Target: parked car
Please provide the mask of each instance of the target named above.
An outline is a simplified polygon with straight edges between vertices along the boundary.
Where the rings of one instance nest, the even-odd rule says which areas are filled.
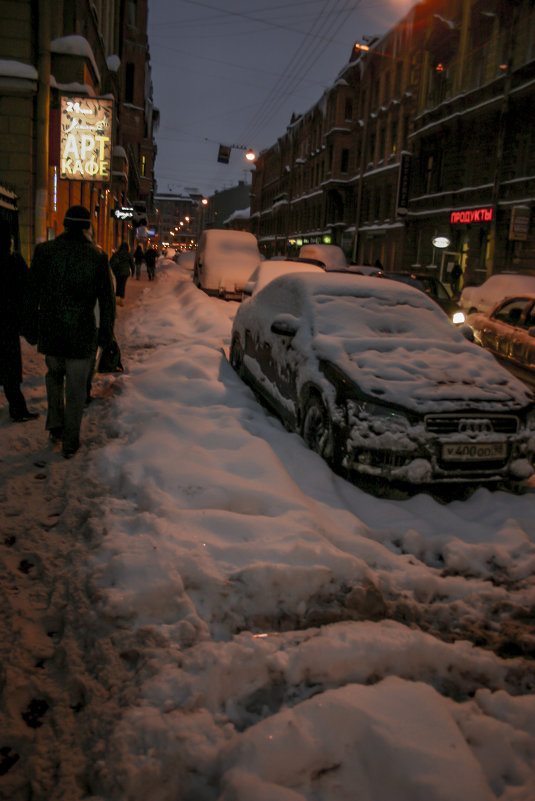
[[[305,260],[301,260],[297,261],[289,259],[285,259],[281,260],[277,259],[272,260],[270,259],[264,261],[254,270],[244,288],[244,297],[249,297],[255,294],[259,291],[270,281],[281,275],[296,272],[311,272],[324,273],[324,268]]]
[[[509,298],[497,304],[489,313],[477,312],[468,316],[467,321],[474,333],[474,341],[489,351],[513,372],[531,383],[535,382],[535,293]]]
[[[327,271],[345,269],[347,266],[347,259],[341,247],[337,245],[325,244],[306,244],[301,246],[299,253],[299,258],[309,258],[321,261],[324,264]]]
[[[459,304],[463,310],[470,314],[477,311],[482,312],[489,312],[497,303],[506,298],[535,292],[535,274],[522,274],[511,272],[500,272],[492,275],[479,286],[465,286],[460,294]]]
[[[456,482],[488,483],[528,478],[534,471],[532,464],[535,441],[535,399],[532,393],[485,351],[467,340],[428,296],[413,287],[375,277],[304,273],[279,276],[238,308],[232,327],[230,361],[235,370],[283,420],[289,429],[300,433],[307,444],[347,477],[368,476],[411,485],[431,485]]]
[[[380,274],[384,277],[410,284],[424,292],[436,302],[443,310],[454,324],[459,326],[465,324],[465,315],[442,282],[434,276],[422,273],[414,273],[390,272],[384,271]]]
[[[195,284],[208,294],[227,299],[241,300],[245,285],[251,274],[262,260],[256,238],[252,233],[225,229],[207,229],[201,235],[195,258],[193,279]]]
[[[176,261],[178,265],[188,270],[194,270],[195,258],[195,251],[180,250],[176,257]]]

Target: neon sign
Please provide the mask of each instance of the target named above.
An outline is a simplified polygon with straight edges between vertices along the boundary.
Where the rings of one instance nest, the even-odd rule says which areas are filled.
[[[477,209],[471,209],[459,211],[454,211],[450,212],[450,224],[465,224],[481,222],[490,222],[493,218],[493,211],[492,207],[484,207]]]
[[[110,177],[113,101],[109,99],[86,97],[61,97],[60,149],[60,170],[61,178],[72,180],[99,181],[109,181]]]

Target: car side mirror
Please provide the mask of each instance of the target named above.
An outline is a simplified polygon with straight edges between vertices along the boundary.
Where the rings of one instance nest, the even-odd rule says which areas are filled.
[[[292,337],[296,335],[299,329],[299,319],[289,314],[279,314],[273,320],[270,328],[271,332],[283,336],[288,336]]]
[[[465,338],[466,339],[471,342],[474,342],[474,333],[472,329],[469,325],[461,325],[458,329]]]

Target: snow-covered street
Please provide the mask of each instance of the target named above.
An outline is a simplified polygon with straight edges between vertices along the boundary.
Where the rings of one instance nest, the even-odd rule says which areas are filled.
[[[425,493],[401,501],[375,497],[342,479],[258,403],[225,358],[237,304],[208,297],[193,285],[190,272],[165,261],[154,283],[129,281],[116,327],[126,373],[96,376],[93,402],[85,412],[80,453],[68,462],[47,442],[44,358],[24,343],[25,396],[41,418],[18,426],[10,423],[5,402],[0,409],[1,624],[0,651],[0,798],[17,801],[307,801],[534,801],[535,785],[535,478],[520,495],[478,489],[468,500],[441,504]]]

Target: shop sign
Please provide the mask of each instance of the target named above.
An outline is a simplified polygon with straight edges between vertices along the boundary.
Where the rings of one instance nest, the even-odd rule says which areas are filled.
[[[62,179],[75,180],[109,182],[112,150],[112,134],[113,100],[101,98],[83,97],[63,97],[61,99],[60,144],[60,174]]]
[[[125,206],[114,209],[112,214],[116,219],[124,221],[125,220],[129,220],[133,219],[134,215],[134,207],[123,207]]]
[[[528,237],[530,218],[530,209],[526,206],[516,206],[512,208],[509,235],[509,240],[520,241],[526,241]]]
[[[409,188],[411,164],[411,153],[403,152],[401,156],[399,175],[397,193],[397,216],[403,216],[407,214],[409,198]]]
[[[493,211],[492,207],[482,207],[484,208],[470,209],[450,212],[450,224],[465,224],[487,222],[493,221]]]

